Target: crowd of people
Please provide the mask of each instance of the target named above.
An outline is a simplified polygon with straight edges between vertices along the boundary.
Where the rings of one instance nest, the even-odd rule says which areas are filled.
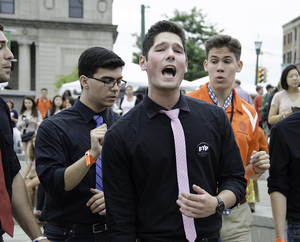
[[[64,109],[73,106],[76,100],[71,96],[70,92],[62,94],[64,96],[56,95],[51,101],[47,96],[49,91],[45,88],[42,88],[40,94],[40,98],[35,99],[31,96],[25,96],[22,102],[21,109],[19,113],[14,109],[14,101],[11,99],[7,99],[6,102],[9,107],[13,130],[14,150],[18,154],[21,148],[22,152],[25,156],[25,160],[27,165],[24,171],[23,177],[27,190],[31,207],[33,208],[33,213],[37,218],[37,223],[42,224],[42,222],[39,218],[44,204],[45,191],[39,180],[36,172],[35,159],[35,141],[38,128],[42,121],[50,117]]]
[[[266,86],[267,94],[263,95],[263,87],[257,86],[258,93],[253,102],[234,77],[243,69],[241,42],[231,36],[220,34],[210,37],[206,42],[204,68],[209,76],[209,82],[191,93],[183,94],[179,88],[187,69],[186,38],[183,28],[171,21],[159,21],[151,27],[144,38],[140,66],[148,74],[148,89],[142,101],[134,95],[131,86],[127,86],[119,108],[122,116],[112,110],[120,91],[126,84],[122,77],[124,62],[116,53],[101,47],[90,47],[80,55],[78,63],[78,75],[82,90],[81,96],[75,101],[67,92],[50,100],[47,96],[47,89],[43,88],[38,100],[25,95],[19,115],[14,109],[13,100],[7,100],[7,104],[0,98],[0,114],[2,118],[0,133],[0,234],[13,234],[12,214],[33,241],[120,241],[143,242],[168,241],[251,242],[252,213],[256,209],[251,205],[259,199],[256,180],[267,170],[271,171],[268,183],[277,238],[276,242],[285,241],[288,236],[288,242],[298,233],[296,228],[300,223],[299,189],[297,171],[300,155],[297,147],[299,138],[297,125],[300,118],[299,70],[292,64],[283,70],[280,83],[281,90],[272,95],[272,85]],[[19,172],[20,166],[12,143],[13,131],[20,132],[22,146],[27,164],[23,179]],[[7,47],[7,40],[0,25],[0,41],[4,47],[0,49],[0,56],[3,66],[8,67],[13,55]],[[0,69],[0,82],[9,81],[10,68]],[[43,235],[37,224],[35,214],[44,223]],[[287,221],[287,237],[285,231],[285,221]]]

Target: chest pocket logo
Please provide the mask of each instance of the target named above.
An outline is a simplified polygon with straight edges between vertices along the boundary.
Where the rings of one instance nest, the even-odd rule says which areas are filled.
[[[197,152],[200,157],[204,157],[208,155],[209,153],[209,145],[205,142],[201,142],[197,147]]]

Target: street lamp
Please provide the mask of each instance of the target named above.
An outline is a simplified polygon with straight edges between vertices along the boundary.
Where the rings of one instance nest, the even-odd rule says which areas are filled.
[[[256,62],[256,66],[255,79],[255,85],[257,85],[257,80],[258,76],[257,78],[258,72],[258,66],[259,56],[261,48],[262,42],[260,41],[255,41],[255,46],[257,58]]]

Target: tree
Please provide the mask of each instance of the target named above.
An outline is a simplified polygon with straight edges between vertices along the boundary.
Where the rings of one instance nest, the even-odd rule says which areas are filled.
[[[215,25],[205,22],[206,15],[203,14],[201,8],[199,11],[195,6],[190,13],[184,12],[180,12],[177,10],[174,11],[174,17],[170,18],[167,15],[166,18],[181,25],[186,32],[187,40],[186,48],[188,60],[188,70],[184,78],[191,81],[208,75],[204,70],[203,63],[206,57],[205,56],[205,41],[210,37],[219,33],[223,32],[223,30],[217,31]],[[137,41],[134,46],[141,50],[140,40],[140,36],[137,34],[133,34],[133,36],[137,36]],[[135,56],[139,56],[139,53],[133,53],[133,62],[138,64],[138,60]]]
[[[72,82],[78,80],[78,67],[74,67],[76,68],[70,73],[72,74],[64,75],[56,75],[56,82],[54,83],[57,89],[58,89],[65,83],[67,83]]]
[[[136,64],[139,64],[139,58],[142,53],[141,38],[141,36],[136,33],[131,35],[134,37],[136,37],[136,42],[134,46],[135,48],[136,46],[139,50],[139,52],[134,52],[133,55],[132,62]]]

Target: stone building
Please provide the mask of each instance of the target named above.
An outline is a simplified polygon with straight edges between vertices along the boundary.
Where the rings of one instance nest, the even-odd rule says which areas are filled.
[[[27,91],[39,97],[40,89],[44,87],[48,89],[49,97],[52,98],[57,92],[54,82],[56,81],[56,76],[70,74],[76,66],[80,54],[87,48],[93,46],[101,46],[111,50],[118,34],[116,25],[112,25],[112,6],[113,0],[0,0],[0,21],[3,25],[5,30],[9,30],[11,45],[11,49],[15,57],[9,88],[13,90],[18,90],[21,92]]]
[[[283,26],[283,60],[282,62],[284,67],[290,64],[294,64],[295,65],[300,69],[300,16],[299,16]]]

